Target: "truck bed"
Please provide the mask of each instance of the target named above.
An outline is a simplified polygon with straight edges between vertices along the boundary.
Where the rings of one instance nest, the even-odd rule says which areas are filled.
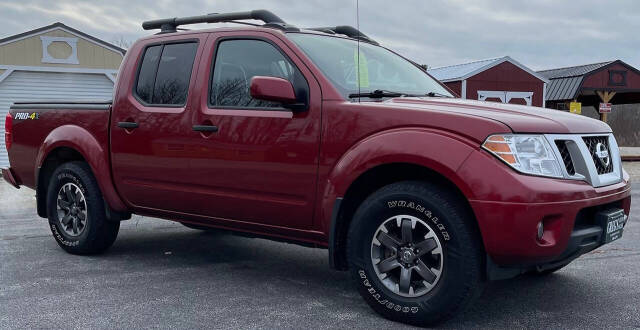
[[[93,139],[100,148],[91,152],[104,154],[105,159],[109,159],[109,123],[112,100],[78,100],[68,101],[52,100],[50,101],[16,102],[11,106],[10,111],[13,118],[13,139],[12,147],[8,151],[10,163],[16,180],[27,187],[35,188],[37,171],[44,160],[44,156],[54,149],[67,147],[72,148],[87,142],[82,140]],[[62,143],[52,141],[67,141]],[[86,158],[91,155],[82,155]]]

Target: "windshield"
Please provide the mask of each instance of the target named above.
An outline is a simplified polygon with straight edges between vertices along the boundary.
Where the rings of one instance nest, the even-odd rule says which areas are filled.
[[[409,61],[384,48],[360,41],[359,50],[355,40],[336,37],[302,33],[289,33],[287,37],[299,46],[346,98],[351,94],[364,93],[370,93],[376,91],[388,91],[411,95],[423,95],[430,93],[443,96],[452,97],[450,93],[436,81]],[[360,79],[360,90],[358,86],[358,75]]]

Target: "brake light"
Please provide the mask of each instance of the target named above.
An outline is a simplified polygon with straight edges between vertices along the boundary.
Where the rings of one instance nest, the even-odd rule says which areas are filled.
[[[5,118],[5,140],[6,150],[8,150],[11,148],[12,138],[12,122],[13,118],[11,114],[9,113],[8,112]]]

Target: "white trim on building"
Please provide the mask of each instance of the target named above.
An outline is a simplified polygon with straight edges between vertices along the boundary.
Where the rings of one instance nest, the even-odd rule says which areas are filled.
[[[0,82],[7,77],[14,71],[22,71],[45,72],[72,73],[100,74],[104,74],[110,80],[115,84],[115,77],[119,71],[117,70],[82,68],[55,67],[39,66],[22,66],[4,65],[0,65],[0,70],[7,70],[0,77]]]
[[[465,78],[461,83],[461,98],[466,99],[467,93],[467,81]]]
[[[55,37],[45,36],[40,36],[42,44],[42,63],[67,64],[79,64],[77,53],[77,46],[78,38]],[[55,42],[59,42],[66,43],[71,49],[71,54],[66,58],[56,58],[52,56],[49,52],[49,46]]]
[[[12,69],[6,69],[6,71],[1,74],[0,77],[0,83],[10,75],[14,70]]]
[[[478,100],[484,101],[488,98],[495,98],[500,99],[502,103],[509,103],[513,99],[523,99],[526,103],[526,105],[531,106],[534,92],[524,92],[502,91],[478,91]]]

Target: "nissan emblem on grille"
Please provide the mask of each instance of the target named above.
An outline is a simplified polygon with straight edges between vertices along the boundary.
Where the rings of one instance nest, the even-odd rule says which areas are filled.
[[[607,167],[609,166],[610,162],[609,152],[604,144],[599,142],[598,144],[597,142],[595,153],[602,166]]]
[[[612,147],[609,143],[609,138],[606,136],[583,136],[583,140],[595,165],[598,175],[608,174],[614,172],[614,160],[611,158],[616,154]]]

